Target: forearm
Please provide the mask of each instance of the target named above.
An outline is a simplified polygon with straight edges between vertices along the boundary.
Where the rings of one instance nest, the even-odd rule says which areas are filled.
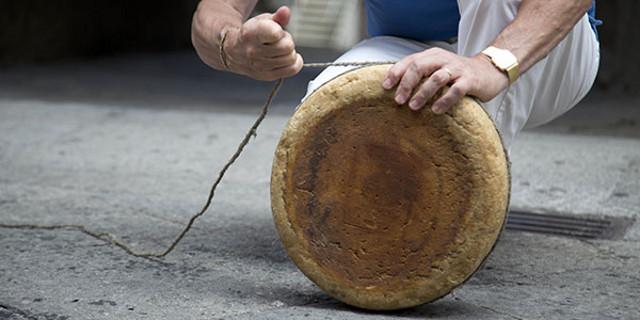
[[[518,14],[512,23],[505,28],[494,41],[493,46],[511,51],[518,59],[522,74],[543,58],[564,39],[574,26],[585,14],[591,5],[592,0],[578,0],[574,1],[560,0],[523,0],[518,10]]]
[[[223,70],[225,68],[219,54],[214,54],[220,50],[221,31],[226,28],[240,28],[243,23],[247,18],[257,3],[257,0],[202,0],[193,16],[192,27],[192,42],[197,53],[205,63],[216,69]]]

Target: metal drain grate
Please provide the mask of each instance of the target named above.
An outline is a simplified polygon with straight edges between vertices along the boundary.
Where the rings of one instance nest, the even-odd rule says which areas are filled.
[[[606,217],[600,218],[554,214],[544,214],[516,211],[510,211],[507,220],[507,230],[511,230],[531,232],[585,239],[604,239],[613,240],[622,239],[628,228],[633,224],[634,220],[629,218],[621,217]]]

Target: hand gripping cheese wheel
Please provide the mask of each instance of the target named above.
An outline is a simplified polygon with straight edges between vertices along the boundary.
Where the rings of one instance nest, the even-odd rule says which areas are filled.
[[[302,103],[285,128],[275,152],[271,180],[271,198],[274,221],[281,239],[290,257],[303,273],[328,294],[348,304],[366,309],[387,310],[411,307],[443,297],[471,277],[491,252],[505,224],[510,192],[509,163],[498,132],[490,117],[474,99],[466,97],[446,114],[436,115],[427,108],[417,112],[393,102],[393,91],[384,90],[380,85],[390,65],[363,67],[346,73],[323,85]]]

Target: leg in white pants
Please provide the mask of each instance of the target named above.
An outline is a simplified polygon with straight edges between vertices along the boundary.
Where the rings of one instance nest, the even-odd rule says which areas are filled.
[[[540,61],[520,77],[515,83],[492,100],[482,104],[496,123],[507,149],[519,131],[526,127],[533,127],[550,121],[572,108],[584,97],[591,87],[596,76],[599,62],[599,44],[585,14],[563,41],[545,58]],[[521,0],[458,0],[461,17],[459,27],[458,43],[432,42],[424,43],[400,38],[383,36],[364,40],[340,57],[337,61],[397,61],[408,55],[436,46],[467,56],[474,56],[490,45],[497,36],[515,17]],[[305,98],[322,84],[354,67],[329,67],[310,83]]]

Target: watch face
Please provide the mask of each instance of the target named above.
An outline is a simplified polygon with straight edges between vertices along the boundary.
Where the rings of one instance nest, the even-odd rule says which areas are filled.
[[[506,54],[502,52],[498,53],[493,58],[497,66],[502,69],[506,69],[516,63],[515,59],[508,54]]]
[[[519,67],[517,59],[509,50],[501,49],[490,46],[482,52],[484,54],[488,56],[496,67],[502,71],[507,73],[509,78],[509,82],[512,83],[518,78],[519,74]]]

